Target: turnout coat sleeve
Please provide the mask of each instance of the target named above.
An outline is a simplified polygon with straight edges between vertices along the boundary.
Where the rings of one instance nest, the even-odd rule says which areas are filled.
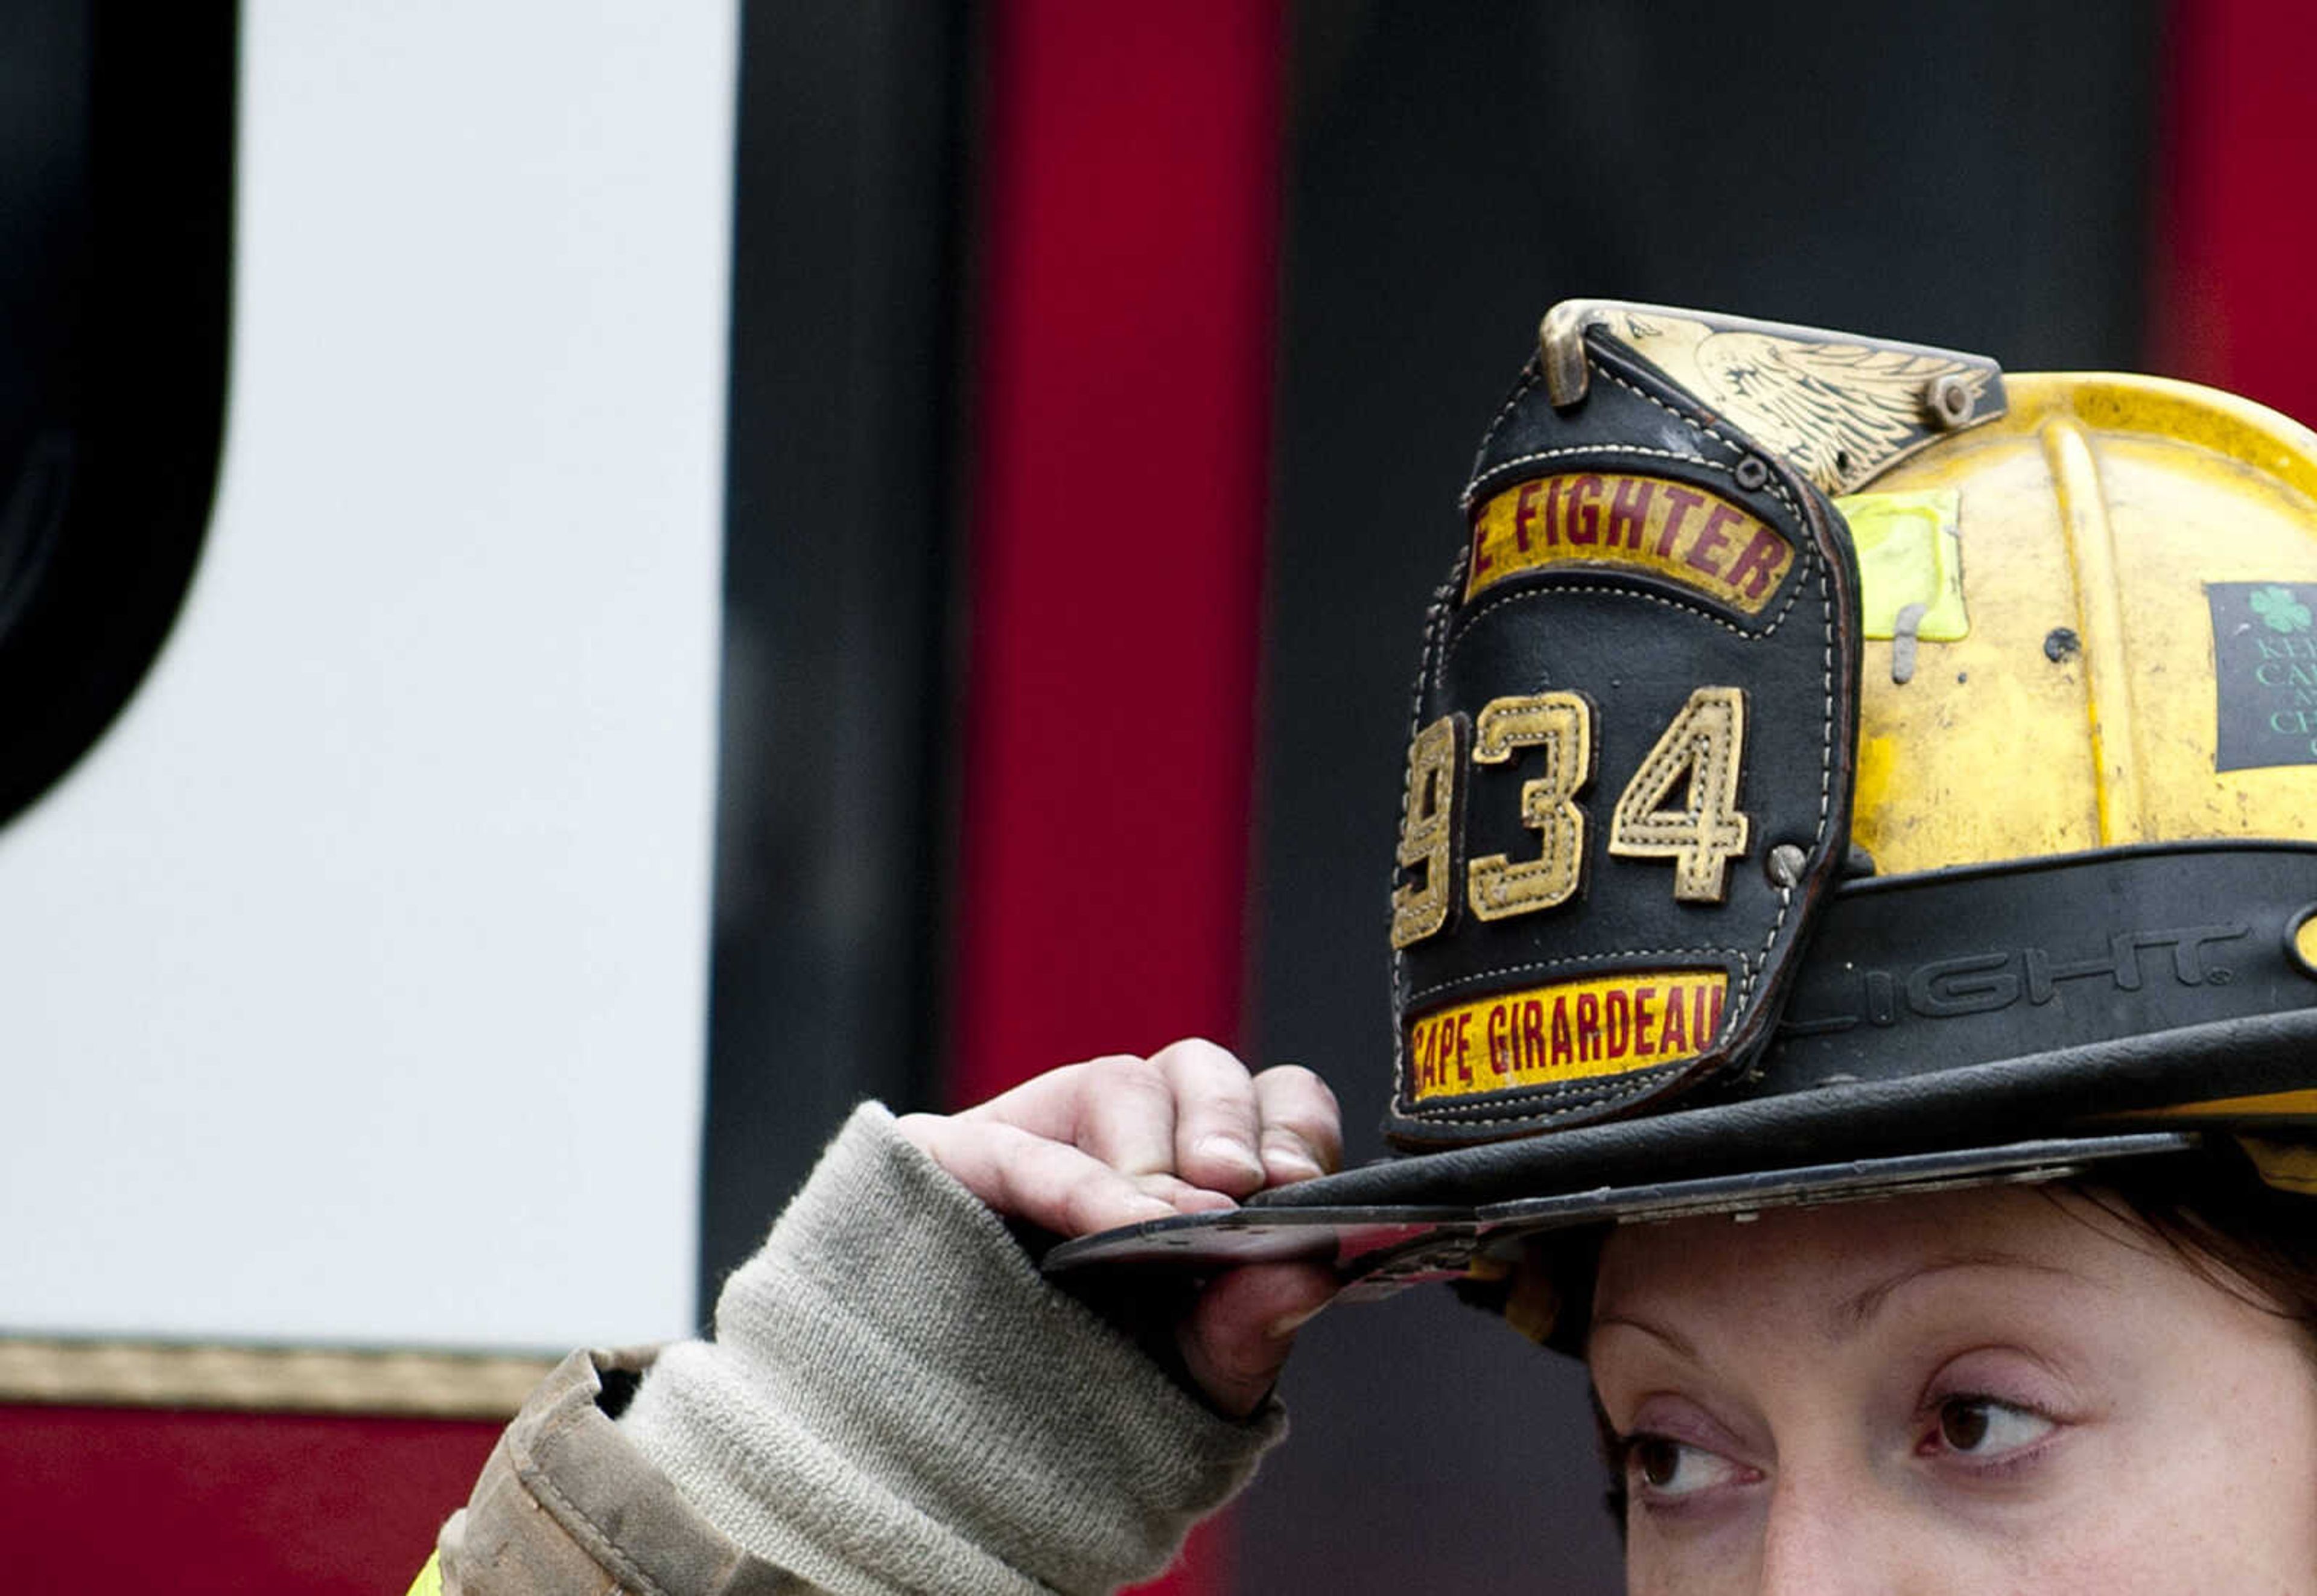
[[[1245,1422],[1221,1419],[1184,1392],[1117,1330],[1044,1281],[1001,1224],[868,1105],[856,1112],[756,1257],[731,1278],[719,1302],[715,1338],[646,1355],[575,1353],[545,1382],[502,1438],[465,1509],[446,1525],[438,1547],[440,1588],[457,1596],[576,1592],[698,1596],[819,1592],[848,1596],[1105,1592],[1163,1568],[1190,1526],[1237,1491],[1285,1425],[1275,1401]]]

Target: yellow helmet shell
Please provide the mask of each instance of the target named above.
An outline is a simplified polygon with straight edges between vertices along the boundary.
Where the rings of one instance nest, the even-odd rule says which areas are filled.
[[[2268,618],[2219,615],[2212,585],[2317,586],[2317,435],[2255,403],[2192,384],[2134,374],[2008,375],[2009,413],[1904,461],[1872,483],[1874,495],[1953,491],[1965,632],[1952,641],[1918,641],[1910,679],[1894,680],[1906,643],[1870,640],[1864,648],[1858,774],[1852,837],[1883,874],[2005,861],[2146,841],[2317,836],[2317,632],[2286,594]],[[2219,728],[2232,715],[2259,718],[2301,762],[2226,769]]]

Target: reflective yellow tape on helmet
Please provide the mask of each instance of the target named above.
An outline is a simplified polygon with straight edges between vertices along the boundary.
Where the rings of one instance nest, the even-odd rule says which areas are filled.
[[[1539,1345],[1547,1345],[1559,1325],[1564,1305],[1557,1278],[1549,1269],[1533,1266],[1518,1268],[1513,1275],[1503,1314],[1510,1327]]]
[[[1955,641],[1966,637],[1971,630],[1964,599],[1958,529],[1960,493],[1953,488],[1901,492],[1863,493],[1834,500],[1850,527],[1861,578],[1863,635],[1871,640],[1888,641],[1898,635],[1898,617],[1911,605],[1923,606],[1912,632],[1924,641]]]
[[[2128,1110],[2103,1117],[2117,1120],[2259,1119],[2317,1120],[2317,1087],[2169,1105],[2153,1108]]]
[[[407,1596],[442,1596],[443,1589],[439,1565],[439,1553],[430,1556],[407,1592]]]
[[[1409,1073],[1417,1101],[1452,1099],[1510,1089],[1613,1077],[1696,1056],[1711,1045],[1720,1025],[1728,982],[1723,971],[1690,969],[1628,972],[1517,990],[1428,1012],[1411,1022],[1408,1042]]]
[[[2238,1141],[2252,1161],[2263,1182],[2274,1188],[2304,1196],[2317,1196],[2317,1148],[2261,1137],[2240,1136]]]

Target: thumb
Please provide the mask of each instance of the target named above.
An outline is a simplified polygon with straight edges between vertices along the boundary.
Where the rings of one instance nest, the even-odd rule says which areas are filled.
[[[1272,1388],[1292,1349],[1296,1330],[1330,1301],[1338,1286],[1333,1271],[1317,1264],[1263,1264],[1235,1269],[1212,1280],[1177,1328],[1178,1345],[1186,1371],[1217,1410],[1237,1418],[1251,1414]]]

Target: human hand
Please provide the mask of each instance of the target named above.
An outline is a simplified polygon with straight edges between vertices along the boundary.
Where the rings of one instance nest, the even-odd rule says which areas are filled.
[[[995,1211],[1069,1238],[1158,1218],[1230,1208],[1256,1191],[1335,1170],[1341,1159],[1340,1114],[1332,1091],[1310,1070],[1282,1064],[1253,1075],[1229,1052],[1209,1042],[1185,1039],[1146,1059],[1119,1054],[1057,1069],[956,1116],[909,1115],[898,1120],[900,1131]],[[1337,1287],[1333,1271],[1315,1264],[1264,1264],[1234,1269],[1211,1280],[1173,1329],[1185,1371],[1218,1410],[1241,1417],[1252,1412],[1275,1383],[1299,1326],[1326,1304]]]

